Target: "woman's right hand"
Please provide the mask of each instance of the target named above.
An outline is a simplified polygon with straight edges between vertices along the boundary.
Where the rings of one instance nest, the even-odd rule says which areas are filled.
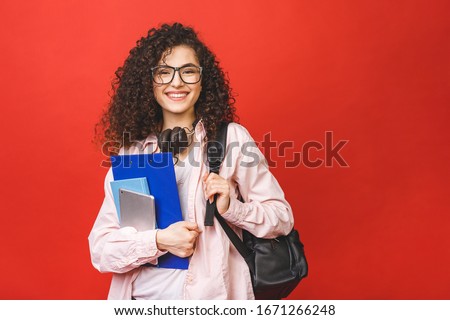
[[[170,226],[165,229],[161,229],[157,231],[156,236],[156,241],[158,249],[163,251],[167,251],[177,256],[184,258],[192,255],[194,251],[195,243],[198,236],[201,231],[196,223],[192,222],[183,221],[179,221],[170,225]]]

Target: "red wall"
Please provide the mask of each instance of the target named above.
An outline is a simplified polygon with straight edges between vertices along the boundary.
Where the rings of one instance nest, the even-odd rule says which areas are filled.
[[[450,40],[450,1],[361,1],[347,0],[309,1],[281,0],[273,3],[258,1],[50,1],[7,1],[0,3],[1,63],[1,146],[0,299],[104,299],[107,292],[111,275],[101,275],[91,266],[87,238],[102,201],[105,170],[99,166],[103,156],[91,142],[94,124],[107,103],[112,76],[138,38],[160,22],[180,21],[194,26],[220,59],[238,96],[237,106],[242,122],[258,141],[269,131],[276,142],[293,141],[294,147],[283,156],[271,150],[276,163],[273,170],[294,210],[297,226],[305,243],[310,265],[310,275],[290,297],[296,299],[450,299],[449,180],[449,133],[445,127],[449,119]],[[348,139],[340,153],[350,167],[340,167],[335,160],[332,166],[285,168],[284,161],[292,158],[310,140],[324,144],[326,131],[333,132],[334,144]],[[323,150],[310,153],[312,160],[324,156]]]

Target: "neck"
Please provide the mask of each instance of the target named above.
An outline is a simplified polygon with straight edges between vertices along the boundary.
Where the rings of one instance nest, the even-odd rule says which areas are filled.
[[[192,128],[192,125],[195,120],[195,116],[194,114],[184,115],[172,115],[164,114],[163,117],[162,131],[169,128],[173,129],[175,127],[186,127],[190,129]]]

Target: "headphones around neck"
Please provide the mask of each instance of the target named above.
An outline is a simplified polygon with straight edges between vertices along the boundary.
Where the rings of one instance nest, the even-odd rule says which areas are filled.
[[[171,152],[174,156],[182,152],[189,147],[193,140],[188,138],[188,135],[193,135],[195,127],[198,121],[197,119],[192,125],[193,129],[191,130],[185,127],[183,128],[177,126],[172,129],[167,129],[162,132],[158,135],[158,141],[157,141],[159,149],[163,152]]]

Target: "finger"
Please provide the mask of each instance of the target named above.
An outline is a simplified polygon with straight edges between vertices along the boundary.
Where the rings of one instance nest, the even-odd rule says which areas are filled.
[[[228,190],[230,187],[230,185],[227,180],[223,180],[225,181],[219,181],[212,184],[211,185],[212,188],[223,190]]]
[[[197,226],[196,228],[189,229],[189,232],[192,232],[201,233],[202,231],[198,225]]]
[[[213,181],[206,184],[206,192],[209,193],[212,191],[210,190],[224,189],[228,188],[228,184],[226,180],[222,181]]]
[[[194,222],[184,221],[184,227],[189,230],[194,230],[198,229],[198,227],[197,223]]]
[[[205,199],[208,199],[209,195],[207,193],[208,187],[210,183],[208,179],[210,175],[209,173],[208,173],[204,175],[203,180],[203,188]]]
[[[206,199],[210,202],[208,203],[212,203],[214,200],[214,196],[216,195],[221,196],[222,194],[218,192],[212,192],[211,194],[207,194],[207,195]]]
[[[218,179],[224,179],[221,176],[216,173],[212,172],[205,174],[205,177],[206,175],[205,181],[210,181]]]
[[[199,232],[195,231],[189,231],[190,235],[194,238],[191,239],[194,240],[199,236]]]
[[[206,180],[204,181],[207,183],[211,181],[217,180],[218,178],[222,179],[224,178],[222,178],[217,174],[212,172],[210,173],[209,174]]]
[[[215,185],[208,188],[207,187],[206,194],[207,199],[215,194],[224,195],[228,195],[229,193],[229,186],[226,184],[223,184],[219,185]]]

